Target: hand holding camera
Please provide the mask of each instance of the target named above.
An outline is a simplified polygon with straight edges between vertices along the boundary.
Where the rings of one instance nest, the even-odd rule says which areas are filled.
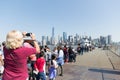
[[[24,39],[24,42],[33,43],[33,45],[36,49],[37,53],[40,53],[40,49],[38,44],[36,40],[35,34],[31,33],[24,32],[22,33],[24,37],[26,37],[29,39]],[[31,39],[28,38],[29,37],[31,37]]]
[[[30,33],[26,33],[29,34],[32,40],[36,40],[35,35],[36,34]]]
[[[31,40],[36,40],[35,35],[36,34],[34,34],[30,32],[31,33],[23,32],[22,33],[25,38],[27,38],[27,36],[30,41],[29,36],[30,38],[31,36]]]

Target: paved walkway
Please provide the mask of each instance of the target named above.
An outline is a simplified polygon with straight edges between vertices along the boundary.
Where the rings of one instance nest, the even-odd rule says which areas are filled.
[[[106,50],[96,49],[93,51],[88,53],[84,53],[84,55],[80,56],[82,55],[78,55],[77,57],[77,61],[76,63],[72,63],[66,64],[64,66],[64,75],[63,77],[59,76],[57,76],[56,80],[120,80],[120,70],[113,70],[113,66],[112,66],[110,61],[109,60],[107,55],[106,54]]]
[[[109,59],[110,57],[112,61],[114,58],[114,62],[113,62],[115,65],[114,64],[115,68],[117,64],[117,67],[120,67],[120,60],[118,59],[114,56],[109,55],[109,51],[104,50],[100,49],[96,49],[92,51],[87,53],[84,53],[84,55],[78,55],[77,58],[77,62],[75,63],[70,63],[66,64],[65,62],[64,69],[64,74],[61,78],[61,76],[57,76],[56,80],[120,80],[120,68],[117,70],[113,70],[113,68],[114,68]],[[48,78],[46,79],[48,80]]]

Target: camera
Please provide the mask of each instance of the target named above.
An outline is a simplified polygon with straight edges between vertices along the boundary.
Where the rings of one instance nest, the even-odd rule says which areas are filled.
[[[26,36],[29,36],[33,33],[26,33]]]

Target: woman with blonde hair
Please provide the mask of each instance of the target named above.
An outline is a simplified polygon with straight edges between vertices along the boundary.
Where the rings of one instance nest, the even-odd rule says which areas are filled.
[[[3,47],[4,55],[4,70],[2,80],[28,80],[28,76],[27,63],[27,57],[28,57],[33,54],[37,53],[41,53],[40,52],[39,46],[35,39],[35,35],[33,34],[30,35],[31,39],[32,39],[34,44],[34,48],[30,48],[26,47],[23,46],[23,35],[20,31],[14,30],[13,30],[9,32],[6,37],[6,44],[4,48]]]

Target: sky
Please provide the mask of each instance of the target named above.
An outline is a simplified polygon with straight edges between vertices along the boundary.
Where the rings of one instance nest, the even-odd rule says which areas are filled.
[[[26,31],[27,32],[31,32],[37,35],[36,36],[36,37],[39,41],[41,38],[41,36],[45,36],[46,35],[51,36],[52,34],[52,27],[56,28],[55,29],[55,36],[62,35],[63,32],[67,32],[68,35],[74,35],[77,33],[80,35],[87,35],[92,37],[93,38],[99,38],[99,36],[104,36],[111,35],[112,37],[112,41],[119,42],[120,40],[120,0],[0,0],[0,41],[4,41],[8,32],[12,30],[19,30],[22,32]]]

